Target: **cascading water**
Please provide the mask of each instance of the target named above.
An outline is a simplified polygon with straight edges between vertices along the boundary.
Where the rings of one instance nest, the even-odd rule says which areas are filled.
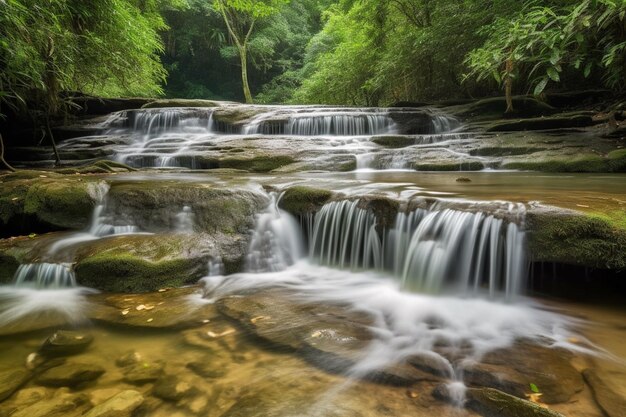
[[[304,255],[302,234],[298,223],[292,215],[278,208],[278,202],[280,197],[273,191],[270,195],[270,202],[265,211],[258,216],[255,230],[252,237],[246,261],[246,270],[252,272],[273,272],[283,270],[294,263]]]
[[[284,116],[271,113],[259,117],[244,129],[246,134],[282,135],[305,136],[320,136],[324,135],[335,136],[365,136],[392,132],[395,125],[393,121],[386,113],[378,112],[347,112],[318,110],[310,113],[288,115]],[[280,120],[281,116],[287,120]]]
[[[36,264],[24,264],[19,266],[14,277],[14,284],[19,287],[52,288],[59,288],[74,287],[76,284],[76,280],[70,264],[34,263]]]
[[[502,291],[509,297],[518,294],[523,284],[526,268],[524,233],[518,225],[480,212],[474,213],[445,209],[430,211],[419,209],[409,213],[398,213],[394,227],[387,230],[377,231],[376,218],[373,212],[359,207],[359,201],[343,201],[328,203],[316,214],[309,237],[310,258],[324,265],[362,269],[373,268],[393,271],[407,289],[417,291],[438,292],[448,286],[458,287],[463,292],[475,292],[487,288],[491,297]]]

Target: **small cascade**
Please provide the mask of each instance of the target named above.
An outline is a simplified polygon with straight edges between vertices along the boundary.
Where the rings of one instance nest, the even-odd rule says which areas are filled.
[[[280,271],[293,264],[304,255],[301,229],[295,218],[290,214],[278,208],[279,196],[275,193],[270,193],[270,202],[266,210],[258,216],[255,230],[250,244],[246,262],[246,270],[252,272],[273,272]]]
[[[393,271],[407,289],[415,291],[439,292],[445,288],[456,288],[463,292],[477,292],[487,289],[491,297],[503,292],[508,298],[518,293],[523,287],[526,271],[525,234],[517,224],[480,212],[475,213],[448,209],[416,210],[409,213],[398,213],[394,227],[381,231],[377,230],[376,218],[373,212],[359,207],[359,201],[342,201],[327,204],[316,214],[309,235],[310,258],[323,265],[336,266],[355,270],[371,268]]]
[[[157,108],[153,109],[130,110],[114,113],[102,126],[105,133],[124,133],[140,137],[143,142],[171,133],[202,133],[206,134],[215,131],[215,123],[213,117],[213,109],[201,108]]]
[[[181,212],[176,215],[176,222],[175,231],[178,233],[193,233],[194,229],[195,219],[195,214],[190,206],[184,206]]]
[[[76,286],[76,280],[70,264],[36,263],[31,264],[23,264],[19,266],[14,276],[14,284],[19,287],[52,288],[67,288]]]
[[[334,113],[318,113],[290,116],[285,120],[259,120],[246,127],[245,133],[250,134],[309,136],[361,136],[388,133],[393,130],[394,122],[389,116],[383,113],[370,113],[360,112]]]
[[[372,212],[358,207],[359,200],[334,202],[327,204],[316,214],[311,236],[309,243],[310,257],[325,265],[333,265],[355,269],[372,267],[378,269],[382,268],[382,244],[376,229],[376,217]]]
[[[92,195],[97,202],[92,215],[90,225],[86,231],[75,233],[52,244],[48,250],[48,254],[54,254],[67,247],[75,244],[109,236],[138,233],[138,229],[136,226],[127,224],[116,224],[114,217],[106,213],[106,198],[110,187],[106,182],[101,182],[93,185],[90,191]]]

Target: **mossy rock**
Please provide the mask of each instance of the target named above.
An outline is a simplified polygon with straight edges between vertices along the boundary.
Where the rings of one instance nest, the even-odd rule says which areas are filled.
[[[89,223],[93,209],[96,204],[96,184],[94,180],[71,177],[58,177],[54,174],[40,172],[34,179],[16,179],[12,177],[0,185],[0,225],[5,231],[14,235],[68,229],[78,229],[86,227]]]
[[[97,241],[81,249],[75,269],[78,284],[110,292],[127,293],[149,292],[168,287],[177,287],[195,283],[207,273],[207,264],[212,255],[218,255],[217,250],[199,236],[155,235],[137,235],[133,236],[118,236]]]
[[[145,104],[140,108],[162,108],[185,107],[212,108],[220,106],[225,103],[221,102],[212,100],[192,99],[158,99]]]
[[[590,173],[611,172],[622,172],[626,171],[626,155],[620,151],[611,152],[608,157],[593,154],[587,154],[569,158],[556,157],[552,158],[504,162],[501,167],[505,169],[510,169],[525,170],[547,172],[586,172]]]
[[[622,270],[626,268],[626,230],[614,227],[608,220],[575,212],[551,210],[532,210],[526,215],[527,226],[530,232],[528,242],[533,261],[562,263],[603,269]]]
[[[474,161],[469,162],[441,163],[419,163],[419,162],[414,165],[414,169],[418,171],[479,171],[484,169],[485,167],[482,162]]]
[[[58,178],[62,176],[58,174],[53,172],[46,171],[30,170],[17,170],[19,171],[9,173],[4,175],[0,176],[0,181],[3,183],[14,181],[36,179],[41,178],[42,175],[47,177],[54,178]]]
[[[86,166],[60,169],[55,172],[65,174],[102,174],[122,172],[127,172],[136,171],[136,169],[124,164],[118,162],[107,160],[102,160]]]
[[[303,186],[296,186],[288,189],[284,194],[279,203],[280,208],[296,215],[300,215],[317,211],[332,198],[333,194],[331,191]]]
[[[251,172],[266,173],[291,164],[297,161],[292,156],[286,155],[267,155],[265,156],[257,156],[250,158],[241,157],[241,158],[230,157],[219,160],[219,164],[220,168],[227,168],[245,170]]]
[[[542,130],[561,129],[593,126],[595,123],[592,117],[588,115],[573,115],[571,116],[560,116],[523,119],[512,121],[500,121],[489,126],[486,130],[488,132],[500,132],[517,131]]]
[[[126,219],[143,231],[156,232],[167,232],[176,228],[176,215],[185,206],[189,206],[194,214],[195,231],[199,232],[232,234],[247,233],[253,225],[254,215],[264,208],[267,203],[266,195],[257,192],[240,189],[232,189],[195,182],[161,181],[142,181],[140,182],[124,182],[114,183],[109,191],[107,209],[119,219]]]
[[[372,138],[372,142],[384,147],[391,148],[401,148],[410,146],[415,144],[415,139],[411,137],[407,136],[395,135],[391,136],[377,136]]]

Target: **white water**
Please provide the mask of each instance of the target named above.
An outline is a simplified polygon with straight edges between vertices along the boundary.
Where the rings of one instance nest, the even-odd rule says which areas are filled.
[[[275,193],[270,193],[270,202],[265,211],[258,215],[255,230],[253,234],[246,259],[246,270],[252,272],[273,272],[282,270],[293,264],[304,255],[302,235],[297,221],[292,215],[278,208],[279,196]]]
[[[72,287],[76,286],[76,280],[70,264],[34,263],[36,264],[24,264],[19,266],[14,276],[14,282],[16,286],[21,287],[48,288],[59,288]]]
[[[527,270],[525,250],[525,234],[518,225],[480,212],[474,213],[445,209],[435,209],[431,211],[419,209],[409,213],[399,213],[396,218],[395,226],[387,230],[377,230],[374,212],[359,207],[360,201],[346,201],[328,203],[316,214],[309,235],[309,257],[320,264],[356,270],[373,268],[379,270],[385,269],[394,272],[407,290],[437,293],[450,287],[464,293],[476,293],[486,289],[493,298],[501,293],[510,298],[519,293],[523,287]]]

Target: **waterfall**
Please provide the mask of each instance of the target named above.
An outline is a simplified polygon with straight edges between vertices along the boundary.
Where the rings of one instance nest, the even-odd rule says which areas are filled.
[[[325,265],[335,265],[341,267],[349,267],[353,269],[372,267],[378,269],[382,266],[382,244],[376,230],[376,218],[372,212],[358,208],[359,200],[335,202],[324,205],[316,215],[309,244],[310,252],[310,257]]]
[[[90,192],[92,196],[96,201],[96,205],[92,214],[90,224],[86,230],[82,232],[75,233],[52,244],[48,249],[48,253],[52,255],[69,246],[79,243],[89,241],[108,236],[137,233],[138,229],[136,226],[127,224],[125,225],[115,225],[115,219],[110,216],[106,215],[106,202],[107,196],[110,186],[104,182],[99,182],[90,187]]]
[[[315,216],[309,235],[310,258],[321,264],[354,269],[375,268],[394,272],[405,288],[415,291],[438,292],[445,288],[454,287],[463,292],[477,292],[486,288],[492,297],[501,292],[510,297],[519,293],[523,286],[526,269],[525,244],[525,234],[517,224],[481,212],[475,213],[446,209],[423,210],[418,209],[409,213],[399,213],[396,218],[395,225],[387,230],[378,231],[374,212],[359,207],[359,200],[327,203]]]
[[[176,223],[175,228],[176,232],[181,233],[193,233],[194,229],[195,219],[195,215],[192,210],[191,206],[184,206],[182,210],[176,216]]]
[[[37,288],[57,288],[72,287],[76,286],[76,280],[70,264],[35,263],[31,264],[24,264],[19,266],[14,276],[14,282],[16,286],[22,287],[33,286]]]
[[[245,132],[249,134],[279,134],[299,136],[320,136],[324,135],[341,136],[359,136],[380,134],[392,132],[394,125],[393,121],[387,114],[375,113],[356,112],[348,113],[326,113],[289,116],[286,121],[269,119],[265,120],[261,119],[246,127]]]
[[[293,264],[304,255],[303,240],[299,224],[292,215],[278,208],[278,202],[280,198],[276,193],[270,193],[270,202],[265,211],[258,216],[255,229],[252,237],[246,261],[246,270],[252,272],[273,272],[282,270]]]

